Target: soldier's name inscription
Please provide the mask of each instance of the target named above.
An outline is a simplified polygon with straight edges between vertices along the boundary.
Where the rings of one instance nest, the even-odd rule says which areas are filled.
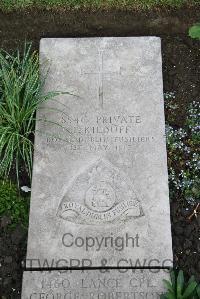
[[[133,125],[136,125],[142,123],[142,120],[140,115],[137,116],[133,115],[112,115],[114,116],[108,115],[109,116],[102,115],[98,115],[93,117],[91,116],[86,112],[83,116],[79,117],[71,117],[63,115],[61,117],[61,123],[70,125],[74,125],[76,126],[70,128],[71,133],[96,134],[108,134],[113,133],[126,134],[130,133]],[[90,126],[85,126],[82,127],[83,124],[90,124]]]
[[[74,291],[75,292],[68,292],[58,293],[50,291],[50,292],[46,293],[42,292],[36,293],[32,293],[28,299],[147,299],[145,298],[152,299],[159,299],[160,297],[163,293],[162,293],[155,292],[157,293],[150,292],[152,293],[146,292],[120,292],[122,291],[116,292],[112,292],[112,291],[107,293],[105,292],[100,292],[96,294],[92,292],[82,293]]]
[[[155,141],[155,137],[146,132],[141,136],[141,127],[145,121],[141,115],[124,114],[118,115],[110,115],[94,113],[84,112],[80,115],[69,114],[65,111],[60,112],[55,121],[50,124],[56,134],[45,132],[46,140],[49,145],[54,144],[62,144],[72,151],[80,150],[99,151],[125,151],[131,148],[134,144],[141,143],[146,143]],[[45,120],[45,115],[43,117]]]

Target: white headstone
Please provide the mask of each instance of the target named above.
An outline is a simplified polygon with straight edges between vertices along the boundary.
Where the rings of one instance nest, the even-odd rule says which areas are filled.
[[[42,39],[40,47],[41,71],[44,76],[48,69],[44,91],[63,91],[58,97],[44,103],[38,111],[37,119],[31,205],[27,260],[27,267],[43,268],[78,267],[163,267],[172,266],[172,252],[165,135],[161,51],[161,40],[156,37],[123,37],[118,38],[83,38],[61,39]]]

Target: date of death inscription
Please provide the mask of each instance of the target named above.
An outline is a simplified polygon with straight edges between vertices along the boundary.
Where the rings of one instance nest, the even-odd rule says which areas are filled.
[[[148,144],[156,141],[156,138],[144,130],[143,129],[144,119],[139,115],[126,115],[104,116],[78,117],[66,116],[62,116],[58,118],[58,123],[54,122],[52,126],[46,129],[43,135],[48,146],[54,147],[58,146],[64,148],[68,151],[89,151],[93,152],[98,151],[116,151],[123,152],[128,150],[132,150],[135,145],[140,144]]]

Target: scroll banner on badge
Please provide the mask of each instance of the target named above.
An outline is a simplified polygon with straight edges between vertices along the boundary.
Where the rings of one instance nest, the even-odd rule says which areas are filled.
[[[96,212],[91,210],[85,206],[75,202],[66,202],[61,205],[60,210],[58,213],[59,217],[68,221],[74,222],[85,223],[99,223],[112,222],[120,218],[124,218],[125,217],[123,216],[136,218],[144,216],[144,214],[139,202],[134,200],[127,200],[120,203],[119,203],[109,210],[105,212]]]

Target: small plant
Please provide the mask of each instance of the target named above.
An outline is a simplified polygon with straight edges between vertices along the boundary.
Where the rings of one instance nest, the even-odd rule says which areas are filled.
[[[11,226],[14,226],[19,223],[26,227],[28,226],[29,204],[29,199],[30,198],[26,197],[25,198],[20,196],[19,191],[16,185],[15,185],[9,181],[4,181],[0,180],[0,217],[4,215],[10,217],[11,221]]]
[[[31,52],[31,46],[25,45],[24,51],[21,56],[18,50],[14,55],[9,54],[1,49],[0,54],[0,177],[7,178],[12,168],[15,167],[17,179],[19,183],[19,171],[22,164],[30,177],[31,177],[32,167],[33,139],[35,126],[35,116],[36,110],[41,103],[57,95],[55,92],[44,94],[40,93],[44,84],[44,80],[40,81],[39,70],[39,63],[38,54],[35,52]]]
[[[193,101],[188,108],[188,112],[185,125],[183,128],[175,128],[166,123],[166,131],[168,151],[168,162],[169,176],[170,198],[172,199],[176,197],[182,198],[188,203],[195,206],[198,202],[200,197],[200,181],[199,177],[200,163],[200,158],[199,147],[198,145],[200,141],[200,108],[199,103]],[[170,96],[165,97],[166,105],[167,109],[170,109],[170,112],[173,113],[177,106],[173,104],[174,97]]]
[[[190,26],[189,32],[189,36],[194,39],[200,39],[200,23],[198,23],[196,24],[191,27]]]
[[[176,277],[176,275],[173,271],[170,273],[171,279],[170,281],[164,280],[165,285],[167,290],[166,294],[161,295],[161,299],[199,299],[200,297],[200,285],[198,285],[193,276],[190,278],[188,282],[185,281],[183,272],[181,269]]]

